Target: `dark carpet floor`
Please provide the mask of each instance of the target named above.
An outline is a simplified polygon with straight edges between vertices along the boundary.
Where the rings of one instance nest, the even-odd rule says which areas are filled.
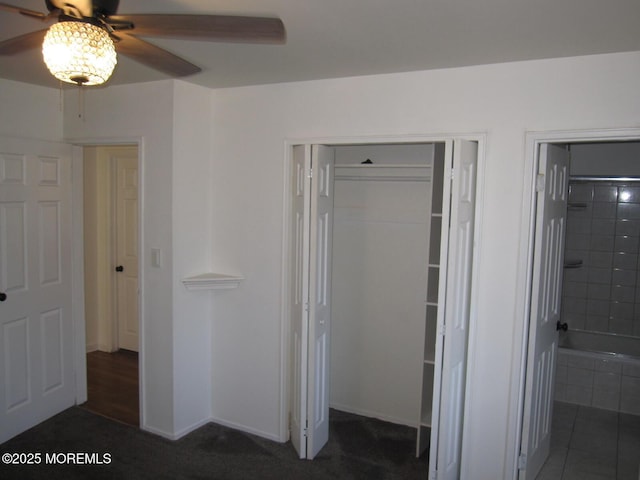
[[[177,441],[170,441],[121,423],[115,422],[75,406],[1,445],[0,454],[13,453],[41,453],[41,464],[18,466],[0,463],[0,480],[21,479],[71,480],[76,479],[190,479],[197,480],[294,479],[315,480],[326,479],[399,480],[426,479],[428,475],[428,458],[415,459],[415,429],[333,410],[330,416],[330,441],[312,462],[298,459],[290,443],[282,444],[213,424],[206,425]],[[45,453],[95,453],[97,458],[104,459],[104,454],[110,454],[110,463],[101,465],[46,465]]]

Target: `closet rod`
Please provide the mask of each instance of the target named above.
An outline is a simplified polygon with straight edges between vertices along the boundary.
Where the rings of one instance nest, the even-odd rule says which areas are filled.
[[[411,182],[427,182],[431,181],[431,177],[427,176],[423,176],[419,177],[415,176],[375,176],[353,175],[335,175],[335,181],[384,181]]]

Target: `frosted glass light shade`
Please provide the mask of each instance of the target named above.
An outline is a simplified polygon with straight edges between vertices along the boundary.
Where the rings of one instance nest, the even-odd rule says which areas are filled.
[[[43,44],[43,56],[45,64],[53,76],[64,82],[85,85],[98,85],[107,81],[111,75],[117,62],[114,44],[108,33],[102,28],[83,22],[68,21],[57,23],[51,26],[45,36]]]

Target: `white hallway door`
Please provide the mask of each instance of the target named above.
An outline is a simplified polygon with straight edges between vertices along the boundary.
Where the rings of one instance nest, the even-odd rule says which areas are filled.
[[[550,144],[542,144],[540,151],[536,189],[537,197],[530,320],[522,439],[521,446],[519,480],[534,479],[544,463],[550,451],[550,443],[556,358],[558,343],[557,324],[560,314],[566,218],[570,153],[565,148]]]
[[[0,443],[41,422],[75,403],[75,382],[74,378],[71,267],[72,228],[71,205],[71,146],[63,144],[0,137],[0,300],[0,346],[1,350],[0,387]]]
[[[319,145],[294,146],[292,233],[293,259],[291,263],[292,290],[291,294],[293,371],[292,387],[291,432],[292,443],[300,458],[313,459],[326,443],[329,436],[329,378],[331,301],[330,297],[331,265],[331,247],[333,216],[333,177],[334,155],[333,149]]]
[[[115,247],[116,277],[117,329],[118,347],[137,352],[139,339],[138,298],[138,156],[137,147],[106,147],[115,165],[115,220],[116,242]]]

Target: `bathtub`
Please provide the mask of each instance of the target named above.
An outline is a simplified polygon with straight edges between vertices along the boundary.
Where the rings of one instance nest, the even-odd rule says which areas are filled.
[[[557,362],[555,389],[555,399],[559,401],[633,414],[640,415],[640,338],[611,334],[602,334],[577,330],[570,330],[560,334]]]
[[[598,352],[609,357],[630,357],[640,360],[640,337],[635,337],[606,333],[601,333],[579,330],[569,330],[565,332],[560,332],[559,349],[568,349],[586,352]]]

